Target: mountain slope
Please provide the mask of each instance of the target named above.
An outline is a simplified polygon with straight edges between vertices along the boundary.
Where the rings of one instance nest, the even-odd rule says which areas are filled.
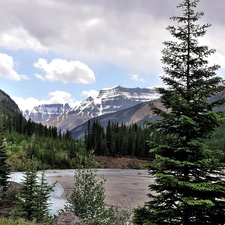
[[[110,119],[111,124],[112,123],[118,123],[119,125],[122,123],[129,125],[135,123],[139,125],[144,125],[144,121],[151,121],[155,119],[156,119],[156,117],[151,110],[149,106],[149,102],[143,102],[145,103],[140,103],[134,106],[127,109],[121,110],[114,113],[112,113],[100,116],[90,119],[91,124],[92,124],[94,120],[98,120],[99,123],[106,129],[107,125]],[[79,126],[71,130],[72,137],[75,138],[82,138],[84,137],[84,133],[87,128],[87,121]],[[159,108],[163,109],[163,107],[159,99],[151,101],[151,103],[152,103]]]
[[[0,89],[0,113],[7,114],[14,112],[19,113],[20,113],[20,110],[17,104],[12,100],[10,96]]]

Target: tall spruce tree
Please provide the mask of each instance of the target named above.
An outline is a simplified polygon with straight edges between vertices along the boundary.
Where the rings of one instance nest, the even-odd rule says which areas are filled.
[[[164,42],[165,47],[162,51],[163,55],[162,59],[165,75],[162,76],[162,80],[167,88],[158,88],[165,110],[161,110],[151,105],[152,109],[160,119],[150,124],[151,128],[159,135],[163,137],[160,142],[150,142],[151,150],[156,156],[156,161],[155,165],[149,167],[149,173],[155,177],[155,183],[148,186],[150,190],[149,197],[149,201],[134,211],[134,223],[140,225],[166,225],[170,224],[195,225],[212,224],[217,225],[225,224],[225,197],[224,164],[220,163],[216,156],[218,152],[208,149],[203,140],[210,137],[215,128],[220,125],[222,118],[222,113],[213,111],[214,107],[224,104],[224,100],[219,100],[211,103],[208,98],[225,89],[221,84],[221,78],[215,75],[219,67],[218,65],[213,65],[209,66],[208,57],[216,51],[199,43],[199,38],[205,35],[207,28],[211,25],[207,24],[201,25],[196,22],[203,16],[203,12],[195,12],[199,0],[183,0],[178,6],[184,13],[180,16],[173,16],[171,19],[176,22],[176,26],[168,26],[168,30],[174,38],[173,41],[168,41]]]
[[[9,174],[10,176],[9,166],[7,162],[6,146],[5,148],[4,143],[4,132],[3,134],[4,128],[4,119],[2,115],[0,115],[0,185],[2,188],[2,196],[4,197],[8,188],[9,182]]]
[[[33,158],[29,163],[27,169],[24,173],[24,179],[22,183],[18,198],[19,197],[22,200],[17,203],[18,208],[15,214],[18,217],[23,218],[29,221],[33,221],[34,220],[39,223],[43,222],[47,222],[52,219],[49,213],[49,203],[50,195],[53,190],[55,183],[49,185],[46,179],[45,174],[43,171],[39,182],[37,171],[37,161]]]
[[[18,202],[18,209],[16,212],[16,216],[23,218],[29,221],[35,220],[36,214],[38,211],[38,207],[37,200],[39,196],[38,193],[37,173],[36,161],[30,161],[25,172],[24,173],[24,180],[22,183],[19,194],[19,198],[22,200]]]

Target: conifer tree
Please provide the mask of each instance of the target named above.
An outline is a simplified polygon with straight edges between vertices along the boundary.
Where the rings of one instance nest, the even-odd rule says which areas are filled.
[[[9,183],[9,174],[10,176],[9,166],[7,162],[6,146],[5,148],[4,143],[4,133],[3,135],[4,128],[4,124],[3,117],[4,116],[0,115],[0,185],[2,188],[2,196],[4,196],[6,191],[7,191]]]
[[[157,89],[161,95],[161,101],[166,110],[160,110],[152,105],[152,111],[161,118],[150,124],[150,127],[155,130],[155,134],[163,136],[160,142],[150,142],[151,150],[156,156],[156,163],[149,167],[149,173],[155,177],[155,183],[150,185],[149,201],[134,211],[134,223],[140,225],[167,225],[171,224],[176,225],[204,225],[208,224],[219,225],[225,224],[225,197],[224,164],[220,163],[216,156],[218,152],[210,150],[204,143],[204,139],[209,138],[214,130],[220,125],[222,118],[222,113],[213,111],[214,107],[224,104],[224,100],[219,100],[212,102],[208,101],[210,97],[224,90],[220,79],[215,73],[219,69],[219,65],[209,65],[208,57],[216,51],[199,43],[199,38],[205,35],[207,28],[211,25],[207,24],[201,25],[196,22],[203,16],[203,12],[195,12],[199,0],[183,0],[178,6],[184,13],[180,16],[173,16],[171,19],[176,22],[176,26],[168,26],[168,30],[174,38],[173,41],[168,41],[164,42],[165,47],[162,51],[163,55],[162,59],[165,75],[162,76],[162,80],[166,87]]]
[[[44,221],[51,221],[51,217],[49,214],[49,208],[51,204],[49,201],[51,194],[54,190],[54,189],[56,182],[55,182],[51,184],[48,183],[47,180],[46,176],[44,172],[42,172],[41,175],[40,182],[38,183],[37,196],[36,202],[38,210],[35,216],[36,222],[40,223]]]
[[[53,190],[55,183],[51,185],[47,183],[44,172],[42,173],[40,181],[39,182],[37,171],[37,161],[33,159],[32,159],[29,164],[24,174],[24,180],[22,183],[22,185],[19,193],[19,197],[22,201],[18,202],[18,209],[16,213],[17,218],[18,217],[23,218],[29,221],[33,221],[34,220],[39,223],[42,222],[50,220],[49,209],[49,203],[50,195]]]
[[[37,176],[37,172],[36,163],[31,161],[28,166],[25,172],[24,173],[24,180],[22,183],[22,185],[19,193],[19,197],[22,201],[18,202],[18,210],[16,213],[17,216],[25,219],[29,221],[31,221],[35,220],[36,213],[38,212],[38,207],[37,203],[38,195],[37,191],[38,189]]]

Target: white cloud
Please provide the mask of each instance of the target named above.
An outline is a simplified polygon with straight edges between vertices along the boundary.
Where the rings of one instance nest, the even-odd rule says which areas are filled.
[[[99,92],[93,89],[88,91],[83,91],[82,94],[83,96],[90,97],[90,96],[94,98],[96,98],[98,96]]]
[[[12,98],[16,103],[19,106],[20,110],[24,111],[28,109],[29,110],[33,109],[35,107],[33,106],[37,106],[43,103],[41,102],[43,101],[41,101],[37,99],[32,97],[25,99],[21,97],[12,97]]]
[[[39,52],[43,52],[47,53],[47,48],[42,45],[39,40],[38,40],[30,35],[29,35],[28,31],[27,31],[20,27],[16,27],[6,31],[0,33],[0,46],[4,47],[7,49],[13,50],[15,51],[20,49],[27,50],[31,50]]]
[[[35,75],[34,73],[35,77],[41,80],[45,81],[45,77],[42,76],[42,75],[35,73]]]
[[[141,77],[137,74],[130,74],[131,80],[138,82],[144,82],[144,79],[140,78]]]
[[[36,106],[43,104],[53,104],[58,103],[63,104],[67,103],[71,106],[69,107],[74,107],[75,105],[79,103],[79,101],[75,101],[72,97],[70,93],[63,91],[55,91],[49,93],[49,99],[44,99],[40,100],[32,97],[25,99],[21,97],[12,97],[12,98],[17,104],[19,106],[20,110],[24,111],[28,109],[29,110],[31,110]]]
[[[46,59],[40,58],[39,59],[37,63],[36,61],[33,65],[37,68],[43,70],[45,73],[44,77],[40,75],[36,75],[36,77],[42,79],[42,80],[57,81],[61,81],[65,83],[70,82],[86,84],[89,84],[95,82],[95,77],[94,73],[88,66],[83,63],[79,61],[68,61],[61,59],[57,59],[59,58],[53,59],[49,64]]]
[[[23,79],[27,79],[29,78],[25,75],[21,75],[17,73],[14,69],[14,61],[12,57],[6,54],[4,54],[0,53],[0,77],[4,77],[8,79],[13,80],[19,81]]]

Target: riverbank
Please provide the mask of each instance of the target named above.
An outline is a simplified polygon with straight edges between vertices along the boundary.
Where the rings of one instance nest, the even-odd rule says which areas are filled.
[[[139,205],[143,204],[145,202],[149,200],[147,196],[148,192],[148,185],[153,182],[153,178],[148,175],[147,170],[135,170],[113,169],[98,169],[97,178],[101,178],[103,175],[106,180],[105,186],[106,192],[106,197],[105,202],[107,206],[116,206],[122,209],[125,209],[131,211]],[[48,170],[46,172],[48,180],[56,181],[60,183],[64,189],[64,192],[62,196],[64,199],[70,193],[73,188],[74,184],[73,176],[74,174],[74,170]]]

